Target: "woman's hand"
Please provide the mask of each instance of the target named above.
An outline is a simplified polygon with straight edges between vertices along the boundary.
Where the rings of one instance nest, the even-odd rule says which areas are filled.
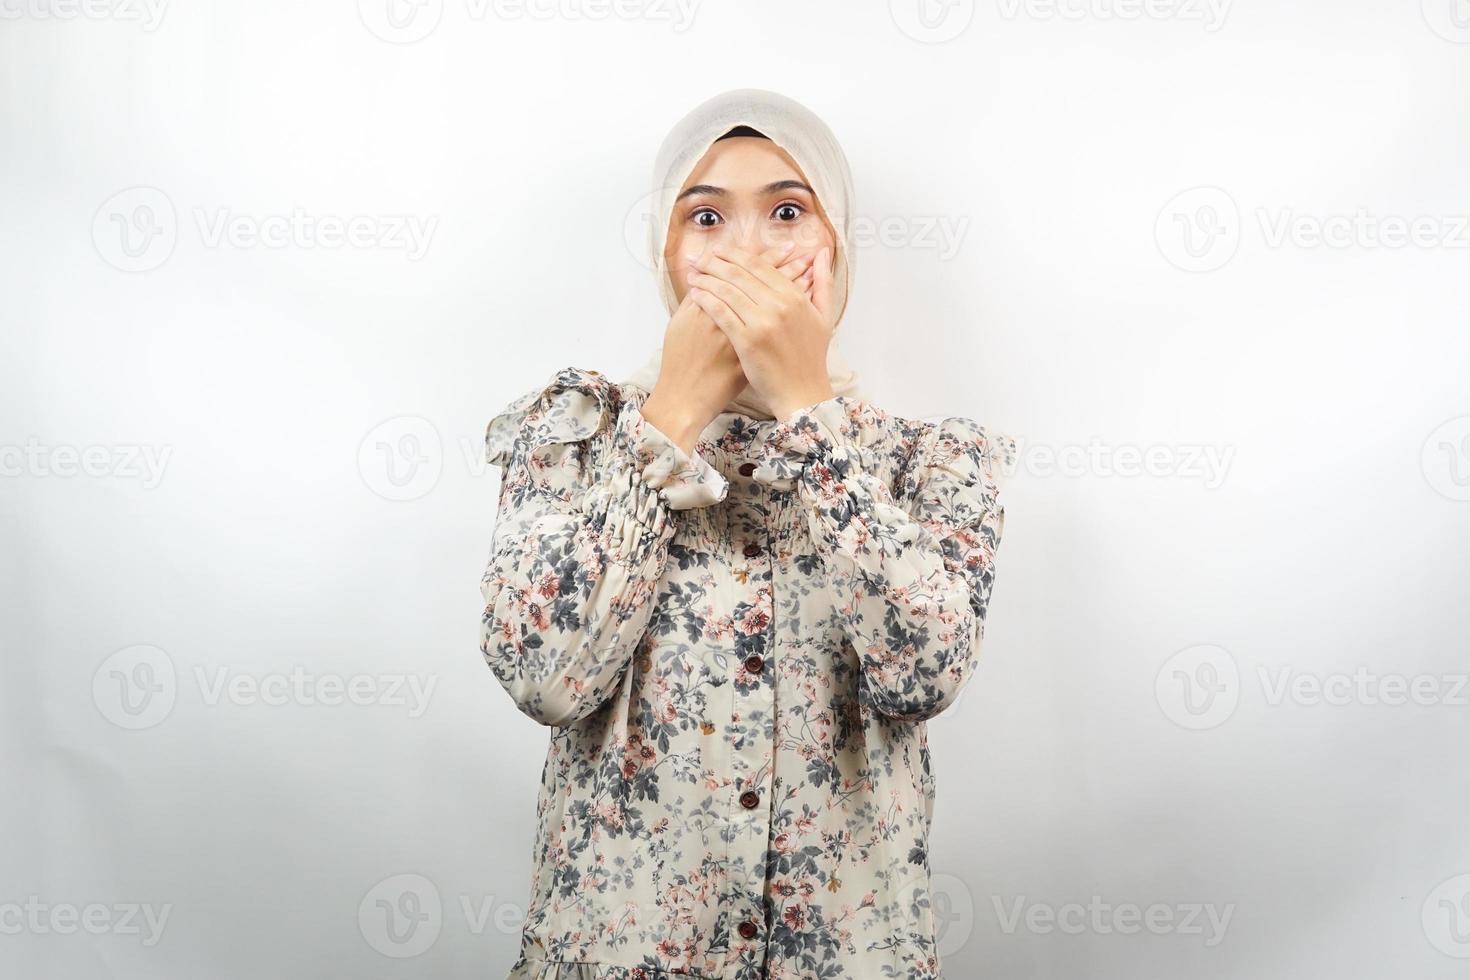
[[[784,419],[797,409],[834,397],[826,363],[833,333],[832,298],[833,285],[831,247],[824,246],[814,257],[809,291],[779,272],[767,258],[735,247],[718,245],[694,264],[699,271],[689,273],[690,295],[729,339],[749,384],[767,400],[776,419]]]
[[[694,299],[693,289],[685,295],[670,320],[663,343],[659,377],[652,392],[641,407],[642,416],[686,452],[691,453],[700,433],[748,383],[741,360],[726,334]],[[784,259],[791,250],[791,243],[764,251],[759,258],[791,287],[807,293],[813,280],[810,255]],[[771,262],[783,262],[778,269]]]

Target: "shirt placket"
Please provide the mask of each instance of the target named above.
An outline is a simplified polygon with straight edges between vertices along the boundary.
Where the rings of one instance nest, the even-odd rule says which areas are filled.
[[[773,565],[775,544],[766,489],[752,479],[755,464],[743,460],[730,478],[740,483],[730,531],[736,598],[744,612],[736,626],[738,637],[736,671],[742,672],[743,683],[734,684],[732,727],[736,741],[732,746],[731,871],[730,920],[736,943],[753,952],[755,961],[763,961],[769,929],[766,890],[766,865],[771,825],[776,693]]]

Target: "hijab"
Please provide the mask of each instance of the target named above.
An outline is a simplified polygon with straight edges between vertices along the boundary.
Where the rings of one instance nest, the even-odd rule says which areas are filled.
[[[784,95],[760,89],[746,88],[726,91],[703,102],[682,118],[666,136],[655,159],[653,200],[655,211],[648,225],[649,261],[670,317],[679,305],[664,254],[674,202],[683,185],[710,147],[725,135],[747,135],[749,128],[768,138],[790,155],[812,188],[834,231],[833,303],[839,324],[845,311],[852,278],[854,237],[853,184],[845,155],[829,127],[809,109]],[[834,395],[862,396],[856,374],[838,351],[835,333],[828,350],[828,373]],[[774,418],[769,404],[748,383],[724,409],[762,419]],[[660,373],[661,346],[626,382],[651,393]]]

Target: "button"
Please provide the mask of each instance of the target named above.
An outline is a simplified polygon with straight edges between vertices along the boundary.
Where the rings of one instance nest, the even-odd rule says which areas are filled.
[[[738,931],[741,937],[747,939],[752,939],[758,934],[758,927],[754,922],[748,921],[742,921],[738,927]]]
[[[763,670],[764,663],[763,659],[760,655],[752,654],[745,659],[744,664],[745,669],[750,673],[759,673]]]
[[[748,477],[752,476],[756,468],[755,464],[751,462],[745,462],[739,466],[738,471],[742,476]]]
[[[755,558],[763,555],[763,549],[759,544],[751,543],[745,546],[743,553],[746,558]]]
[[[739,800],[742,806],[748,809],[754,809],[759,803],[759,794],[752,790],[747,790],[740,795]]]

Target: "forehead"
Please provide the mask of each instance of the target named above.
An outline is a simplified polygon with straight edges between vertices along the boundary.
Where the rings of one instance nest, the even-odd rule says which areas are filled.
[[[731,137],[714,143],[695,166],[680,188],[680,192],[695,184],[708,184],[725,188],[734,193],[750,192],[772,182],[791,179],[806,181],[806,177],[792,157],[772,140],[755,137]]]

